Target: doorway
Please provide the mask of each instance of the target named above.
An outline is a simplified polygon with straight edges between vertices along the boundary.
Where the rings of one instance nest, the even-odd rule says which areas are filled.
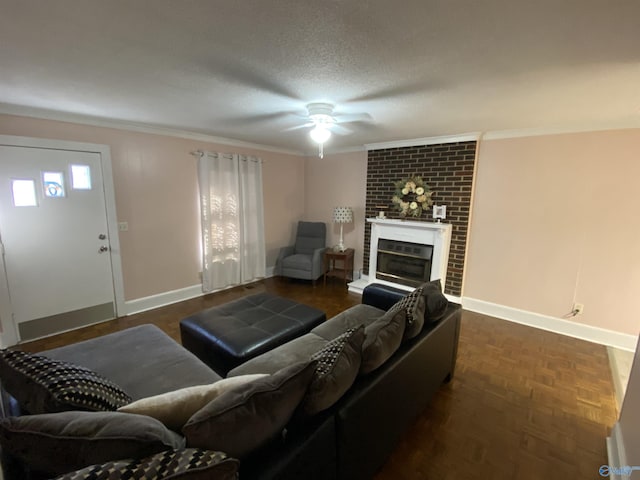
[[[3,304],[0,313],[2,325],[1,342],[4,346],[115,318],[123,308],[124,300],[110,156],[108,146],[15,137],[0,137],[0,251],[2,255],[0,275],[0,298]]]

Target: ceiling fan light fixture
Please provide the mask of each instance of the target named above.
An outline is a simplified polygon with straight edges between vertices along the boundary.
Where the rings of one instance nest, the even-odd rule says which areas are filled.
[[[325,143],[331,136],[331,132],[326,125],[320,123],[315,125],[314,127],[310,132],[310,136],[313,141],[319,144]]]

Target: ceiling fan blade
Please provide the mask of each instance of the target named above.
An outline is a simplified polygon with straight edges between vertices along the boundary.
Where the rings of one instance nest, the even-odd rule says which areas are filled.
[[[336,123],[340,123],[359,122],[369,121],[373,119],[371,115],[367,113],[360,113],[358,114],[350,114],[338,115],[334,116]]]
[[[349,129],[343,126],[333,123],[329,128],[332,132],[338,135],[347,135],[353,132]]]
[[[352,102],[357,102],[377,100],[385,100],[397,97],[413,95],[424,92],[426,86],[432,90],[435,87],[432,85],[428,85],[424,82],[415,82],[411,84],[396,86],[392,86],[360,95],[352,98],[347,101]]]
[[[314,125],[313,121],[305,124],[298,125],[284,129],[283,131],[291,131],[304,128],[310,127]]]
[[[286,118],[293,114],[290,112],[275,112],[273,113],[268,113],[251,115],[241,116],[230,118],[227,121],[233,124],[256,124],[264,122],[270,122]]]
[[[219,58],[211,61],[206,69],[211,75],[229,83],[243,86],[293,100],[299,100],[297,93],[280,82],[276,81],[268,72],[258,70],[253,66],[244,64],[238,61],[235,56],[232,58]]]

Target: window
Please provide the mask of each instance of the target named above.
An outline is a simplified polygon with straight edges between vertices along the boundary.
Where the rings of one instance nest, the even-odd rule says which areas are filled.
[[[14,205],[17,207],[33,206],[37,206],[35,183],[35,181],[31,179],[14,179],[12,182],[12,189]]]
[[[73,189],[78,190],[92,190],[91,179],[91,173],[89,165],[71,165],[72,181],[72,185]]]
[[[43,181],[44,191],[45,197],[49,197],[56,198],[65,197],[64,180],[62,172],[43,172]]]

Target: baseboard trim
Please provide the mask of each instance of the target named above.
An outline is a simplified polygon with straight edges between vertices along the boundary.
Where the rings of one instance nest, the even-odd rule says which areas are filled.
[[[126,315],[130,315],[150,310],[205,295],[202,290],[202,285],[198,284],[183,288],[128,301],[125,301]],[[269,278],[274,276],[275,266],[266,267],[265,274],[265,278]]]
[[[582,324],[564,319],[549,316],[467,297],[463,297],[462,304],[464,309],[506,320],[568,336],[629,351],[635,351],[637,340],[635,336],[593,326]]]
[[[623,372],[619,363],[619,357],[621,350],[608,346],[607,351],[611,372],[612,372],[614,391],[618,414],[621,410],[622,406],[622,402],[624,398],[627,384],[626,381],[623,385],[623,377],[625,377],[628,382],[629,372]]]
[[[628,465],[627,464],[625,448],[619,423],[616,423],[612,429],[611,436],[607,437],[606,441],[608,460],[609,462],[608,467],[614,467],[610,469],[610,474],[609,478],[612,480],[617,480],[623,478],[617,473],[623,468]]]
[[[201,284],[192,286],[153,295],[125,302],[126,314],[130,315],[146,311],[204,295]]]
[[[445,293],[444,294],[444,295],[447,299],[450,302],[458,304],[462,304],[463,299],[461,297],[452,295]]]

